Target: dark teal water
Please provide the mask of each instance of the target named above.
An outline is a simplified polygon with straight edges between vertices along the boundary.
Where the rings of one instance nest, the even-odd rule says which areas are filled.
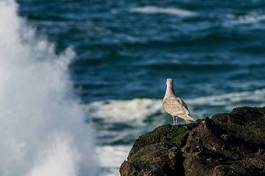
[[[88,111],[88,117],[92,117],[95,127],[98,131],[98,147],[113,146],[113,151],[118,150],[115,146],[124,147],[130,147],[135,138],[143,132],[163,123],[170,122],[170,120],[161,120],[165,115],[157,108],[152,108],[154,104],[159,104],[158,99],[162,99],[165,89],[165,78],[172,77],[175,81],[175,87],[177,94],[187,100],[195,116],[202,117],[217,112],[227,111],[236,106],[242,105],[259,106],[264,105],[265,91],[265,4],[263,0],[170,0],[157,1],[145,0],[128,1],[124,0],[107,1],[99,0],[55,0],[51,1],[39,0],[19,0],[19,14],[27,19],[29,23],[35,27],[39,35],[45,36],[56,45],[57,52],[61,52],[66,48],[73,48],[76,54],[76,58],[70,66],[71,75],[74,85],[76,94],[81,98],[84,105],[89,107],[95,103]],[[102,166],[105,174],[114,172],[116,166]],[[132,101],[136,98],[145,98],[152,101],[151,105],[144,101],[139,100],[147,106]],[[125,116],[115,118],[116,112]],[[102,109],[102,105],[109,105],[109,109]],[[133,106],[139,107],[139,112],[131,107]],[[125,151],[121,148],[121,153]]]

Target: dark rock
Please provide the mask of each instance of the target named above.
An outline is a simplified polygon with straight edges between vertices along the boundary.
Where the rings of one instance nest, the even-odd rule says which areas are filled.
[[[121,165],[120,170],[121,176],[209,176],[265,176],[265,107],[259,108],[242,107],[240,108],[235,108],[231,113],[219,114],[214,115],[211,119],[200,120],[193,124],[178,127],[169,125],[165,125],[157,128],[151,132],[139,137],[132,148],[126,161]]]

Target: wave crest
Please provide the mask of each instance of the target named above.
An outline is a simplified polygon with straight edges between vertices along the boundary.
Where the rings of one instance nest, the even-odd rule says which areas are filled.
[[[85,108],[89,115],[95,118],[101,118],[107,121],[114,122],[118,122],[129,123],[133,121],[139,122],[143,122],[147,118],[154,115],[158,115],[163,112],[162,107],[162,100],[156,99],[151,99],[145,98],[143,99],[121,100],[97,101],[88,104]],[[201,97],[194,98],[185,100],[189,106],[190,105],[192,112],[194,108],[194,111],[201,117],[204,113],[209,114],[210,112],[210,107],[214,107],[218,106],[225,110],[229,110],[236,106],[241,106],[245,105],[252,106],[250,105],[260,106],[264,106],[265,93],[265,89],[258,89],[253,91],[249,91],[235,92],[218,95],[212,95]],[[203,106],[205,108],[200,108]]]

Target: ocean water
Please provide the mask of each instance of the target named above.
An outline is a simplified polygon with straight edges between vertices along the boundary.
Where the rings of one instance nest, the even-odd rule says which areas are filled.
[[[161,102],[165,89],[165,78],[170,77],[175,80],[175,93],[186,100],[195,118],[204,118],[218,112],[226,112],[237,106],[265,106],[265,36],[265,2],[261,0],[165,0],[161,1],[141,0],[130,1],[122,0],[109,1],[97,0],[55,0],[51,1],[39,0],[17,0],[18,15],[5,16],[10,11],[7,6],[2,3],[0,8],[1,18],[0,27],[5,26],[6,30],[0,36],[8,40],[17,35],[16,31],[9,33],[17,23],[11,20],[18,17],[25,22],[23,30],[35,30],[35,36],[27,39],[31,44],[25,50],[19,40],[12,41],[6,53],[18,45],[22,48],[22,54],[15,52],[14,61],[17,65],[27,58],[34,59],[35,57],[45,63],[21,76],[18,72],[24,69],[23,65],[9,69],[10,62],[1,60],[1,76],[7,74],[13,74],[14,81],[10,86],[15,86],[18,90],[22,85],[23,79],[32,80],[31,76],[35,74],[40,75],[33,82],[23,88],[30,93],[31,86],[35,91],[40,90],[35,84],[58,84],[47,88],[43,97],[48,102],[59,104],[57,99],[49,98],[55,92],[67,92],[68,84],[57,80],[68,80],[68,78],[61,79],[62,75],[69,75],[69,81],[73,88],[70,92],[77,97],[73,101],[71,97],[59,97],[60,103],[63,99],[74,103],[79,115],[72,115],[75,111],[61,106],[55,111],[50,112],[51,119],[39,134],[60,122],[64,124],[64,119],[52,122],[52,113],[60,115],[65,109],[69,110],[66,123],[60,128],[65,135],[73,134],[74,140],[71,144],[66,136],[66,154],[69,148],[69,159],[74,174],[76,166],[73,151],[79,151],[79,155],[84,156],[81,141],[88,141],[89,145],[95,145],[95,152],[92,148],[91,153],[95,153],[99,161],[100,175],[107,176],[118,175],[118,167],[126,157],[135,139],[140,135],[160,125],[171,122],[171,118],[162,111]],[[84,117],[83,125],[77,124],[79,132],[75,132],[71,126],[72,120],[70,116]],[[58,69],[55,62],[64,57],[69,58],[69,64],[62,64],[63,72],[53,71]],[[46,37],[44,49],[38,49],[36,41],[43,41]],[[97,159],[92,159],[87,162],[81,162],[89,166]],[[55,81],[45,82],[47,75],[51,76]],[[29,108],[35,104],[25,102]],[[97,173],[88,171],[87,175]],[[35,146],[34,151],[38,151],[39,147]],[[50,49],[49,45],[54,45],[54,49]],[[82,100],[79,105],[76,99]],[[7,97],[0,101],[6,102]],[[17,101],[15,95],[13,103]],[[95,132],[90,132],[91,127]],[[4,85],[3,90],[7,90]],[[0,0],[4,2],[9,0]]]

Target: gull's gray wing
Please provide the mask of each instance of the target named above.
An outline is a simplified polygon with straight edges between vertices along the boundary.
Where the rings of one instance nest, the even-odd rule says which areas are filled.
[[[178,97],[176,97],[181,104],[189,111],[189,109],[187,105],[184,101],[184,100]]]

